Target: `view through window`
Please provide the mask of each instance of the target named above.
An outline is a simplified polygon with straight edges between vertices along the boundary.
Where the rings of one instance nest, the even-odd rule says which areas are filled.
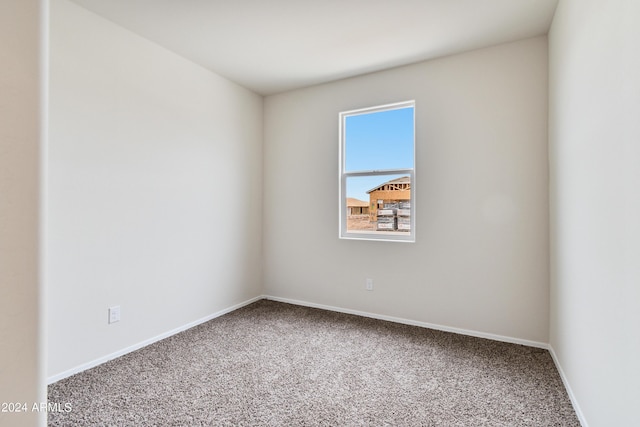
[[[415,241],[415,204],[413,199],[415,143],[414,116],[415,102],[410,101],[400,103],[344,112],[340,114],[340,237],[345,238],[409,241]]]

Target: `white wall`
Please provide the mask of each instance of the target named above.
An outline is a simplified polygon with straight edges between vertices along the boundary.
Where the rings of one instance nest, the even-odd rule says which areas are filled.
[[[42,144],[42,119],[43,74],[41,21],[46,5],[36,0],[0,1],[0,108],[0,403],[19,402],[27,403],[27,413],[14,413],[0,412],[0,425],[22,426],[45,425],[44,413],[32,412],[32,405],[46,399],[43,386],[39,301],[39,258],[40,163]]]
[[[637,404],[640,400],[640,197],[640,30],[640,3],[634,0],[561,0],[549,35],[550,55],[550,129],[552,250],[550,342],[581,413],[584,426],[629,426],[638,424]]]
[[[262,98],[68,1],[54,0],[51,7],[50,142],[48,161],[47,261],[48,301],[48,377],[62,376],[75,368],[180,327],[261,294],[261,254]],[[107,307],[121,305],[122,322],[107,325]]]
[[[540,37],[267,97],[265,101],[264,220],[264,287],[267,295],[418,321],[538,343],[548,342],[548,214],[547,149],[547,39]],[[416,99],[417,155],[416,161],[417,243],[400,243],[338,240],[338,112],[410,99]],[[366,277],[374,278],[375,292],[363,291]]]

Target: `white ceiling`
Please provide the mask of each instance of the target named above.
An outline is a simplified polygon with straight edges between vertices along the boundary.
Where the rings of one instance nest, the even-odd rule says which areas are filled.
[[[78,4],[142,36],[260,94],[266,95],[479,48],[544,34],[548,31],[558,0],[73,0]]]

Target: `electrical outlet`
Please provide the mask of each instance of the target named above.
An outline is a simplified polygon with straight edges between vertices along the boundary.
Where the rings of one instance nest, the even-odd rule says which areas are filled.
[[[365,282],[365,289],[368,291],[372,291],[374,290],[373,279],[369,278],[367,278]]]
[[[117,322],[119,322],[121,318],[121,311],[120,306],[113,306],[108,309],[108,323],[111,324]]]

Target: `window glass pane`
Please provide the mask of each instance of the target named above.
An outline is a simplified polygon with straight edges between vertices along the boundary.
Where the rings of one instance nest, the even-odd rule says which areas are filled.
[[[411,216],[411,183],[410,176],[398,174],[390,174],[386,175],[379,175],[346,177],[346,226],[347,232],[365,233],[370,232],[410,232]]]
[[[414,138],[413,107],[404,108],[347,116],[345,120],[345,172],[396,169],[411,169],[414,165]]]

